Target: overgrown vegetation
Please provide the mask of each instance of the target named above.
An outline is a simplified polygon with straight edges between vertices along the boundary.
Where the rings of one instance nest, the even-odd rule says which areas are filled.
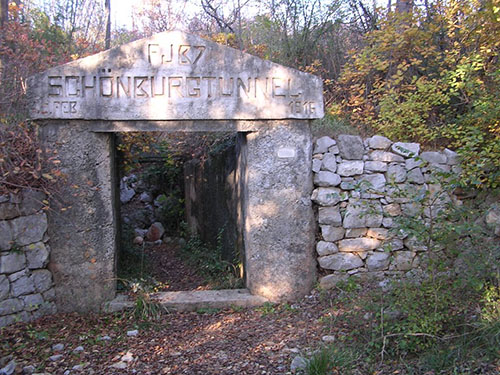
[[[330,3],[288,0],[236,3],[220,0],[203,0],[200,13],[186,17],[185,8],[167,1],[147,0],[132,13],[135,20],[132,30],[116,29],[113,38],[116,43],[133,40],[179,26],[210,39],[310,73],[321,75],[324,80],[326,108],[336,119],[320,122],[319,130],[339,125],[343,128],[355,127],[363,134],[378,132],[398,140],[414,140],[431,146],[444,145],[459,150],[464,160],[464,181],[475,187],[498,187],[500,178],[498,113],[499,61],[499,0],[469,0],[410,2],[398,0],[383,10],[360,0]],[[51,66],[100,51],[104,44],[105,11],[102,4],[92,1],[72,0],[68,2],[11,2],[8,17],[1,34],[0,53],[2,76],[0,114],[25,113],[25,89],[28,76]],[[196,142],[189,148],[194,156],[197,147]],[[136,142],[141,136],[131,134],[130,139]]]
[[[6,194],[10,192],[15,192],[21,189],[28,187],[32,189],[40,190],[48,194],[53,194],[58,191],[60,185],[64,180],[64,174],[59,170],[58,166],[59,162],[56,155],[50,149],[43,149],[37,136],[37,127],[33,124],[27,121],[23,122],[14,121],[13,123],[6,119],[0,119],[0,194]]]
[[[217,245],[213,248],[206,244],[198,236],[192,236],[183,248],[182,253],[188,264],[197,269],[210,283],[213,288],[218,289],[234,289],[243,287],[243,281],[241,277],[241,264],[239,259],[227,260],[223,259],[222,237],[223,229],[220,229],[217,238]]]
[[[326,310],[323,320],[326,331],[338,331],[339,326],[345,334],[336,336],[336,343],[327,345],[309,358],[306,374],[330,374],[334,370],[342,374],[349,374],[352,369],[368,369],[380,373],[423,374],[463,374],[476,373],[495,374],[500,364],[500,327],[498,317],[500,302],[498,295],[498,283],[481,289],[475,289],[459,282],[464,280],[442,275],[438,282],[428,279],[420,283],[409,281],[393,282],[390,291],[370,287],[369,283],[360,283],[357,290],[344,291],[345,284],[340,283],[334,291],[330,309]],[[337,295],[345,298],[335,299]],[[325,293],[330,299],[332,294]]]
[[[500,365],[500,244],[491,229],[484,224],[484,214],[491,199],[485,194],[477,199],[466,199],[458,205],[452,194],[461,185],[461,181],[453,178],[450,173],[436,172],[428,178],[429,190],[400,190],[394,184],[392,199],[398,199],[411,208],[395,219],[398,225],[393,228],[391,235],[412,240],[412,249],[417,253],[420,260],[421,271],[415,271],[402,280],[394,280],[387,289],[377,288],[362,289],[353,278],[337,285],[337,299],[332,301],[332,311],[339,307],[341,312],[332,318],[324,318],[325,328],[341,325],[345,327],[347,334],[341,337],[336,347],[359,354],[374,368],[383,368],[395,362],[404,374],[432,373],[437,374],[460,374]],[[308,369],[308,374],[327,374],[336,355],[325,355],[327,348],[312,357],[310,364],[315,364],[314,369]],[[349,373],[350,364],[337,366],[339,373]],[[360,188],[370,192],[370,187]]]
[[[139,178],[149,186],[154,186],[159,189],[158,194],[157,201],[159,205],[158,210],[158,216],[164,227],[167,234],[173,236],[179,236],[181,229],[181,224],[184,219],[184,197],[183,174],[182,165],[181,161],[173,157],[171,153],[163,152],[163,161],[151,164],[144,169]]]
[[[120,253],[118,257],[117,273],[119,290],[127,290],[131,288],[130,284],[136,282],[140,282],[143,284],[150,285],[155,283],[155,281],[148,278],[150,266],[149,261],[144,252],[144,246],[137,246],[132,243],[135,236],[134,232],[134,228],[127,224],[122,224],[120,242]]]
[[[43,148],[38,138],[38,127],[27,119],[26,100],[25,94],[28,77],[42,70],[68,61],[70,57],[58,44],[59,30],[48,23],[43,22],[43,15],[34,11],[29,21],[21,8],[13,3],[8,7],[11,20],[0,28],[0,184],[0,194],[11,192],[16,192],[24,188],[30,188],[44,191],[47,195],[54,195],[59,189],[60,183],[64,181],[64,176],[59,169],[57,157],[52,150]]]
[[[498,0],[477,1],[473,0],[459,0],[450,2],[435,2],[424,12],[414,7],[406,12],[391,12],[381,17],[378,27],[364,36],[363,48],[350,52],[350,60],[344,67],[338,88],[340,102],[329,110],[347,117],[364,133],[378,132],[393,139],[419,142],[427,145],[452,147],[459,152],[464,162],[463,181],[471,186],[496,188],[500,186],[500,109],[500,66],[498,56],[500,45],[500,5]]]
[[[309,375],[321,375],[334,373],[340,370],[343,375],[347,375],[351,374],[356,358],[355,354],[351,348],[342,348],[334,344],[323,347],[316,352],[308,359],[305,369],[305,373]]]

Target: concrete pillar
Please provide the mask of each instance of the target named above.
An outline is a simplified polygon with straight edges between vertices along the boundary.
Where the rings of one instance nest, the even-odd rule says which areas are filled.
[[[313,187],[311,166],[312,160],[312,142],[309,121],[304,120],[262,122],[262,130],[247,134],[244,154],[246,158],[245,174],[244,221],[245,259],[247,287],[251,293],[266,297],[273,301],[293,300],[302,297],[311,290],[316,279],[316,263],[314,255],[314,217],[310,198]]]
[[[40,132],[41,140],[50,151],[58,153],[54,155],[60,160],[60,168],[67,177],[67,183],[62,186],[60,192],[51,199],[51,208],[48,212],[51,255],[49,267],[53,274],[57,297],[58,311],[74,311],[83,312],[99,310],[102,303],[114,297],[116,288],[115,268],[117,230],[114,224],[116,216],[114,190],[114,137],[112,133],[94,133],[89,130],[87,123],[79,121],[53,121],[42,124]]]

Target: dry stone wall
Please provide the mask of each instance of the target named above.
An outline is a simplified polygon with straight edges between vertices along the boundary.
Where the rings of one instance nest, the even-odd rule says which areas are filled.
[[[25,190],[18,194],[0,195],[0,327],[19,321],[29,321],[57,311],[51,271],[47,269],[50,253],[47,232],[47,217],[43,209],[43,202],[46,198],[44,193],[32,190]]]
[[[320,278],[320,285],[326,288],[334,286],[338,282],[346,279],[351,275],[371,276],[384,279],[388,276],[402,275],[417,268],[425,249],[416,242],[415,238],[410,238],[402,231],[395,230],[395,218],[405,215],[411,215],[416,208],[411,195],[429,191],[434,194],[441,188],[431,180],[431,171],[459,172],[458,155],[453,151],[446,149],[441,152],[427,151],[421,152],[419,143],[393,142],[386,137],[374,136],[363,141],[359,136],[341,135],[335,140],[329,137],[318,138],[314,145],[312,167],[314,174],[314,190],[311,198],[317,206],[317,216],[321,238],[316,245],[319,266],[327,275]]]

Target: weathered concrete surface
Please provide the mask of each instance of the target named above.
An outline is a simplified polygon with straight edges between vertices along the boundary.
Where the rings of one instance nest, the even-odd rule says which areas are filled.
[[[252,295],[247,289],[227,289],[225,290],[185,291],[173,292],[163,292],[152,295],[152,301],[160,304],[169,311],[194,311],[205,308],[220,309],[235,307],[253,307],[260,306],[269,300],[261,296]],[[105,304],[104,310],[108,312],[115,312],[134,307],[134,302],[124,295],[119,295],[116,299]]]
[[[322,94],[322,80],[318,77],[273,63],[228,47],[191,35],[171,30],[48,70],[29,79],[30,112],[34,119],[142,120],[247,119],[304,119],[321,118],[324,114]]]
[[[116,228],[114,224],[114,212],[113,208],[115,199],[113,191],[114,167],[114,152],[113,135],[90,132],[85,123],[66,123],[56,122],[46,124],[42,127],[40,136],[43,143],[50,149],[57,152],[61,169],[67,176],[68,182],[60,193],[52,202],[52,210],[48,210],[50,243],[51,251],[49,268],[53,273],[59,311],[98,311],[103,301],[112,299],[115,293],[115,258]]]
[[[162,121],[144,121],[138,120],[136,121],[94,121],[92,124],[92,131],[99,132],[127,132],[150,131],[185,132],[246,132],[259,130],[259,126],[260,122],[256,121],[240,120],[226,120],[214,121],[208,120],[178,121],[174,120]]]
[[[249,133],[246,138],[246,157],[244,223],[246,279],[248,288],[251,293],[263,296],[273,301],[290,300],[301,297],[309,292],[316,278],[316,265],[314,254],[314,241],[315,225],[310,196],[313,188],[311,166],[312,144],[309,124],[303,121],[268,122],[268,127],[258,132]]]
[[[232,289],[227,290],[188,291],[159,293],[153,296],[153,299],[158,302],[166,308],[178,311],[195,311],[201,308],[228,308],[236,306],[239,307],[252,307],[259,306],[268,301],[267,299],[261,296],[253,295],[246,289]]]

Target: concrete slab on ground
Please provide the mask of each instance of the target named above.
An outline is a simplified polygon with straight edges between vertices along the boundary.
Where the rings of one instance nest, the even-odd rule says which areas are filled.
[[[166,308],[170,310],[181,311],[195,311],[199,309],[208,308],[220,309],[234,307],[254,307],[259,306],[268,301],[267,299],[261,296],[253,295],[246,289],[227,289],[225,290],[186,291],[172,292],[168,292],[158,293],[153,296],[153,299],[161,304]]]
[[[261,296],[253,295],[246,289],[227,289],[225,290],[184,291],[170,292],[164,292],[153,294],[151,297],[153,301],[159,303],[170,311],[177,311],[181,312],[188,311],[195,311],[201,309],[221,309],[235,307],[256,307],[261,305],[269,300]],[[118,295],[114,300],[107,303],[103,309],[107,312],[115,312],[134,307],[134,301],[125,295]]]

